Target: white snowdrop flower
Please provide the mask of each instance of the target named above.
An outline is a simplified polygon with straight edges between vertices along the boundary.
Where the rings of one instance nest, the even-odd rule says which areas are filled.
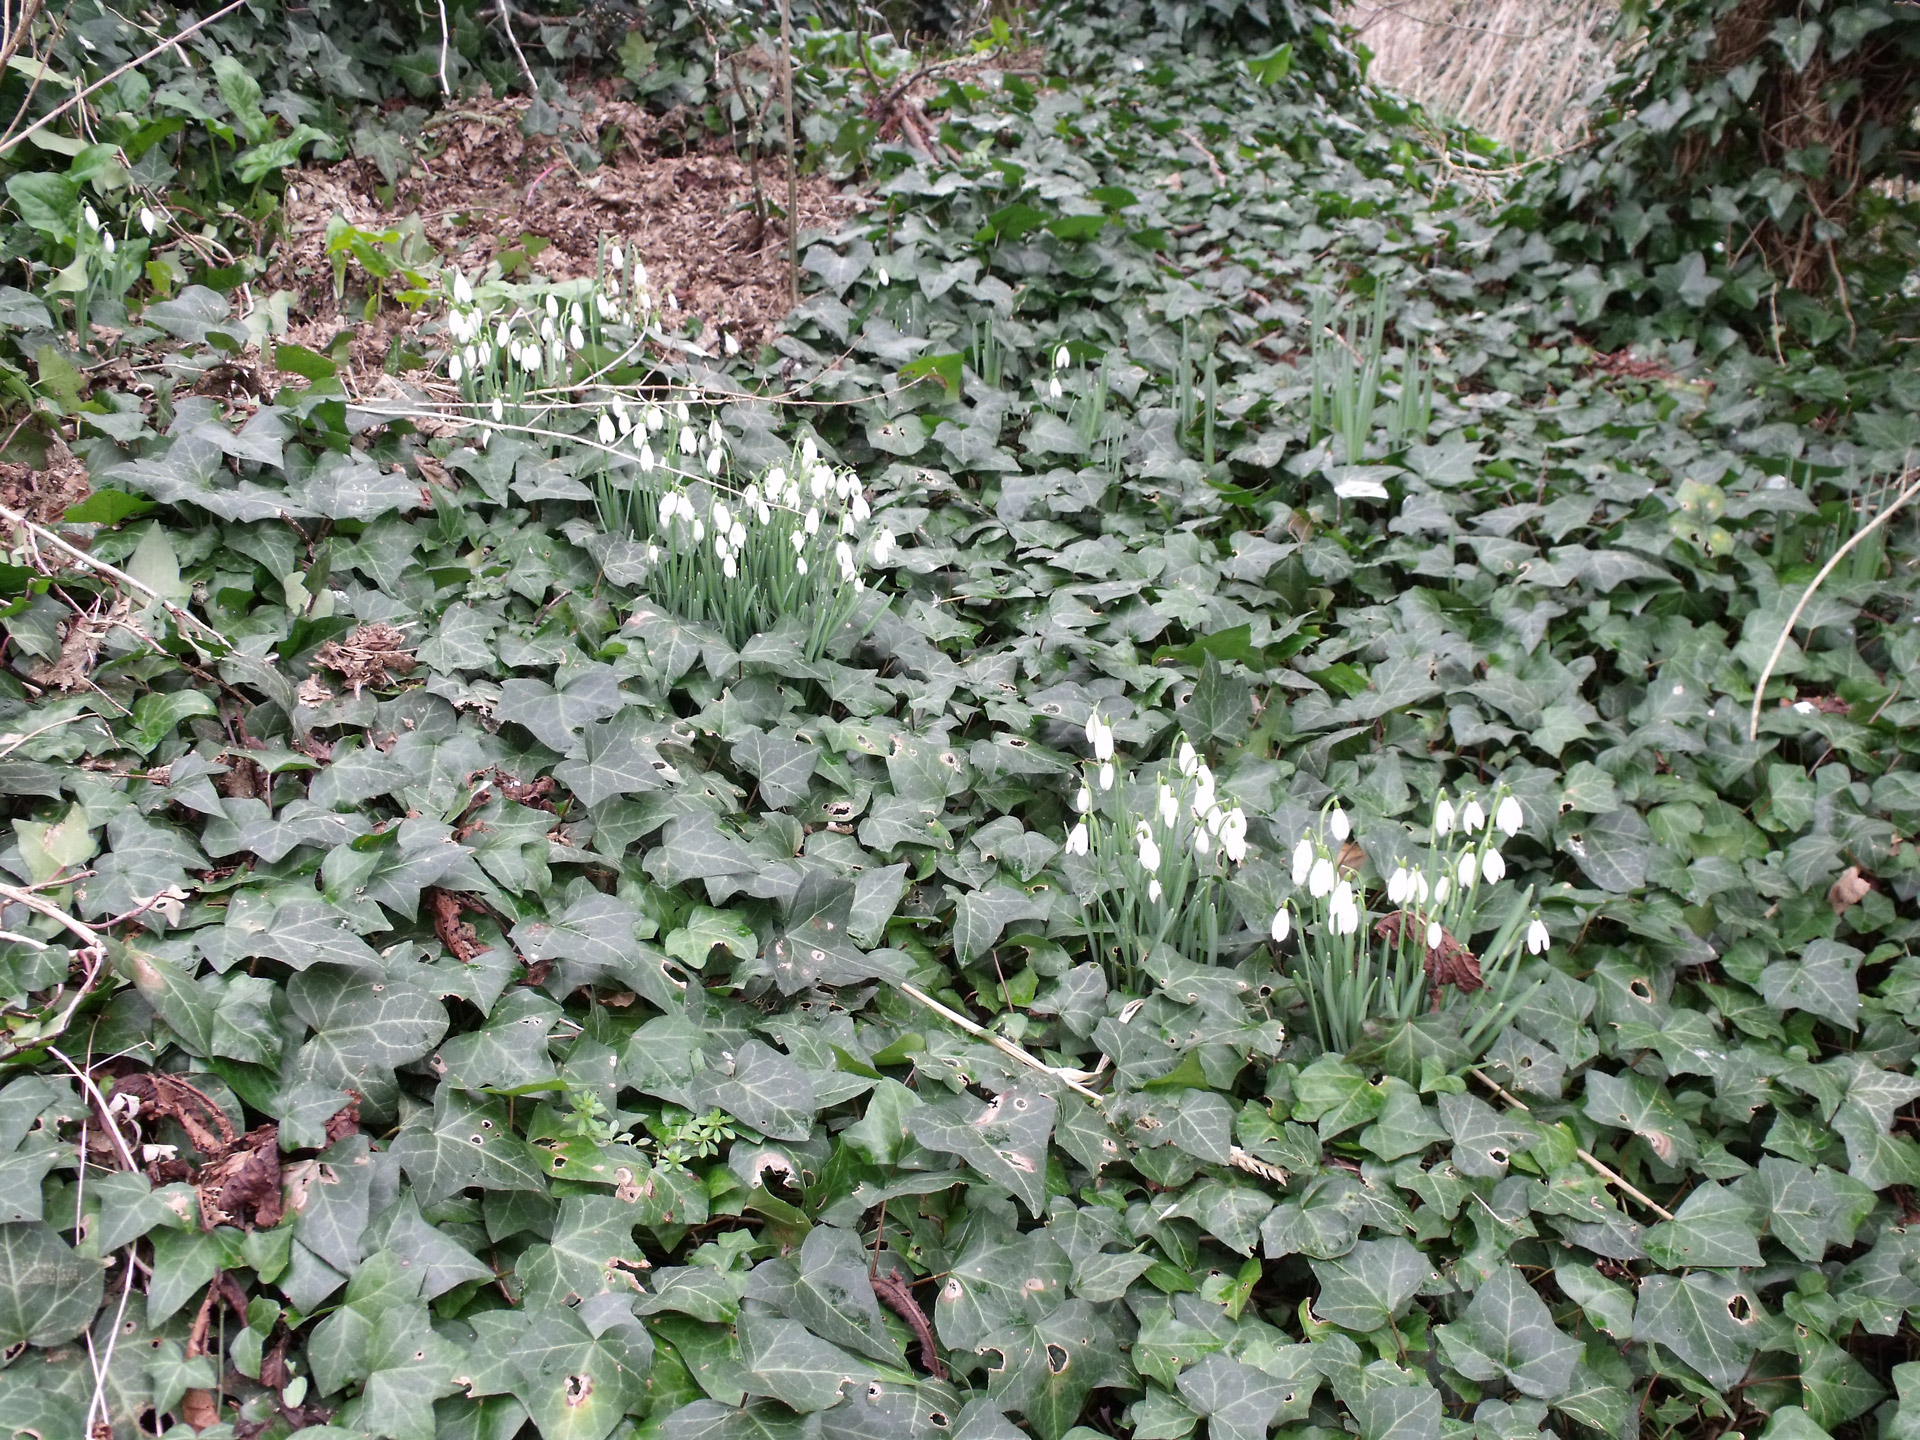
[[[569,328],[567,339],[571,349],[578,350],[585,348],[585,336],[580,326],[576,324]]]
[[[472,305],[474,298],[474,293],[470,283],[462,271],[455,270],[452,285],[452,294],[456,303],[463,306]],[[143,212],[143,222],[145,214],[150,212]]]
[[[816,463],[819,454],[816,442],[813,436],[807,435],[802,438],[800,453],[803,467],[811,467]]]
[[[850,580],[855,572],[851,549],[843,540],[836,545],[835,558],[841,570],[844,579]]]
[[[1222,850],[1230,862],[1237,865],[1244,863],[1247,853],[1247,818],[1241,807],[1235,806],[1224,816],[1219,832],[1219,838]]]
[[[1435,904],[1445,904],[1452,889],[1452,881],[1450,876],[1442,875],[1433,885],[1433,899]]]
[[[766,476],[766,489],[768,494],[777,496],[784,488],[787,482],[787,477],[783,468],[776,465],[769,470]]]
[[[826,466],[821,465],[814,468],[810,477],[809,487],[812,498],[817,501],[824,500],[832,485],[831,473]]]
[[[618,438],[617,428],[611,416],[603,412],[599,419],[597,429],[600,442],[604,445],[612,445]]]
[[[1138,856],[1140,863],[1144,869],[1150,872],[1157,872],[1162,858],[1161,851],[1147,824],[1142,821],[1136,835]]]
[[[747,531],[743,522],[736,518],[731,527],[729,533],[729,543],[736,550],[742,550],[747,536]]]
[[[1303,836],[1294,849],[1292,857],[1292,883],[1297,887],[1305,883],[1314,860],[1314,851],[1310,840]]]
[[[1095,759],[1102,762],[1110,760],[1114,753],[1114,742],[1112,728],[1096,711],[1090,713],[1085,729],[1085,735],[1093,750]]]
[[[1196,785],[1192,805],[1195,814],[1203,814],[1215,806],[1215,780],[1210,768],[1203,763],[1198,767],[1196,775]]]
[[[1089,853],[1090,835],[1089,828],[1084,820],[1075,824],[1068,834],[1065,849],[1069,855],[1085,856]]]
[[[680,307],[676,293],[670,290],[667,295],[665,307],[668,312],[678,314]]]
[[[676,421],[683,426],[691,424],[691,417],[688,405],[684,399],[676,402],[673,408]]]
[[[1517,834],[1524,826],[1524,815],[1520,805],[1512,795],[1507,795],[1500,801],[1495,814],[1495,823],[1506,836],[1510,838]]]
[[[1091,810],[1093,803],[1093,796],[1090,788],[1083,784],[1076,793],[1073,803],[1076,811],[1083,814]]]
[[[1114,782],[1115,772],[1114,765],[1110,762],[1100,764],[1097,773],[1097,779],[1098,787],[1103,791],[1111,790]]]
[[[1182,776],[1191,777],[1195,774],[1199,763],[1195,750],[1187,740],[1182,739],[1177,756],[1177,768]]]
[[[622,407],[616,410],[616,423],[619,435],[624,438],[630,435],[634,428],[634,422],[631,414]]]
[[[855,523],[864,525],[871,517],[871,508],[863,493],[857,491],[852,494],[850,505],[850,513]]]
[[[542,320],[539,330],[539,334],[542,341],[550,343],[556,339],[558,333],[551,318]]]
[[[606,292],[594,296],[594,309],[602,319],[613,318],[618,311]],[[609,284],[612,288],[612,293],[617,295],[617,282],[610,280]]]
[[[683,426],[678,433],[678,447],[683,454],[691,456],[696,453],[699,447],[699,434],[690,427]]]
[[[1461,824],[1463,832],[1467,834],[1476,834],[1483,829],[1486,823],[1486,815],[1476,799],[1468,802],[1461,813]]]
[[[887,288],[890,284],[890,278],[888,270],[884,267],[878,267],[876,277],[878,285],[882,288]]]
[[[116,249],[116,243],[115,238],[109,230],[108,232],[103,233],[102,239],[104,252],[110,255],[114,253]]]
[[[728,579],[736,578],[737,572],[736,562],[730,552],[722,561],[723,576]]]
[[[1160,880],[1156,877],[1150,879],[1148,890],[1148,896],[1150,903],[1159,903],[1163,893]]]
[[[564,366],[567,352],[560,341],[556,339],[549,348],[548,358],[551,369],[560,370]]]
[[[1275,943],[1283,943],[1288,937],[1291,930],[1291,919],[1289,910],[1282,906],[1276,913],[1270,927],[1271,936]]]
[[[805,534],[800,531],[790,532],[790,542],[797,555],[804,550],[806,538]]]
[[[496,325],[494,333],[495,348],[505,352],[512,342],[512,331],[507,322],[503,320]]]
[[[723,337],[723,351],[728,356],[736,356],[740,353],[741,347],[739,341],[732,332],[724,332]]]
[[[1335,868],[1331,859],[1323,856],[1314,861],[1308,879],[1309,892],[1315,900],[1324,898],[1334,891],[1337,881]]]
[[[139,221],[145,233],[152,237],[160,227],[161,221],[159,216],[150,208],[142,206],[139,212]]]
[[[1531,921],[1526,932],[1525,943],[1529,953],[1537,956],[1546,953],[1551,943],[1551,937],[1543,920],[1537,917]]]
[[[549,292],[545,298],[544,306],[546,315],[550,319],[555,319],[559,317],[560,310],[557,296]]]
[[[1438,922],[1430,921],[1427,927],[1426,936],[1426,944],[1428,949],[1438,949],[1444,938],[1444,929]]]
[[[703,541],[705,536],[705,526],[703,521],[696,516],[692,521],[691,531],[693,542],[697,545]]]
[[[843,471],[835,476],[833,482],[833,492],[836,498],[841,501],[846,501],[852,493],[853,485],[853,478],[849,472]]]
[[[646,429],[651,433],[658,433],[665,427],[666,417],[664,410],[659,406],[649,404],[642,410]]]
[[[567,313],[569,323],[573,325],[584,325],[586,318],[585,311],[580,303],[576,301],[569,306]]]
[[[650,444],[644,439],[639,446],[638,455],[638,462],[643,473],[649,473],[655,468],[656,458]]]
[[[661,497],[658,508],[658,512],[660,527],[664,529],[670,526],[677,512],[677,501],[674,493],[670,492]]]
[[[1163,825],[1171,829],[1178,819],[1178,800],[1168,785],[1163,780],[1158,787],[1157,807]]]
[[[1412,891],[1412,876],[1405,866],[1396,868],[1389,878],[1386,891],[1389,901],[1397,906],[1404,904]]]
[[[481,348],[474,345],[468,345],[463,352],[464,365],[469,372],[478,371],[482,363]]]
[[[1195,854],[1204,859],[1210,852],[1213,842],[1205,828],[1196,827],[1193,834],[1192,841]]]
[[[894,545],[894,540],[891,530],[881,529],[873,544],[873,560],[876,565],[886,565],[890,560]]]
[[[83,218],[88,229],[97,232],[101,227],[101,222],[97,213],[91,204],[86,204],[83,210]]]
[[[796,561],[796,569],[798,574],[803,577],[808,576],[810,568],[809,563],[806,558],[803,556]]]
[[[539,346],[532,344],[528,344],[522,348],[520,357],[522,368],[529,372],[536,371],[541,365],[541,352]]]
[[[1497,849],[1489,847],[1481,861],[1481,874],[1488,884],[1497,884],[1504,877],[1506,870],[1504,859]]]
[[[1071,356],[1068,346],[1064,343],[1059,346],[1054,355],[1053,364],[1055,369],[1065,369],[1071,362]]]
[[[1455,810],[1450,801],[1443,794],[1436,802],[1432,829],[1435,838],[1444,837],[1452,831],[1455,821]]]
[[[808,509],[804,521],[804,532],[809,536],[817,535],[819,531],[821,522],[821,513],[818,507]]]
[[[1063,392],[1062,386],[1058,378],[1052,378],[1048,384],[1048,390],[1049,398],[1056,400],[1061,399]]]
[[[1464,889],[1474,885],[1477,865],[1475,854],[1470,850],[1461,854],[1456,867],[1456,873],[1459,886]]]
[[[615,270],[624,269],[625,259],[623,247],[616,242],[609,248],[608,259],[610,267]]]
[[[725,443],[725,433],[719,423],[716,415],[710,419],[707,435],[707,439],[710,443],[717,446]]]
[[[731,527],[733,517],[730,509],[724,501],[716,500],[710,509],[715,529],[723,533]]]
[[[1351,824],[1344,810],[1336,805],[1328,817],[1329,829],[1336,843],[1344,844],[1351,834]]]
[[[1341,881],[1335,890],[1329,905],[1329,916],[1338,935],[1345,936],[1352,935],[1359,926],[1359,913],[1355,892],[1349,882]]]
[[[449,358],[448,365],[448,377],[457,384],[462,378],[464,367],[460,356],[456,354]]]
[[[504,405],[502,397],[496,396],[491,400],[490,412],[495,422],[502,422],[504,414]]]
[[[1424,905],[1430,896],[1430,887],[1427,878],[1423,872],[1412,872],[1409,893],[1417,905]]]

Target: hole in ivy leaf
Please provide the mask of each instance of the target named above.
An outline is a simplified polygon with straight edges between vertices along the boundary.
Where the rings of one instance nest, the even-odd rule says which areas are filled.
[[[883,1394],[883,1388],[878,1382],[870,1383],[868,1391],[868,1398],[872,1401],[877,1401],[881,1399]]]
[[[1016,1097],[1014,1104],[1015,1110],[1025,1110],[1029,1108],[1030,1103],[1025,1097]]]
[[[993,1354],[996,1358],[998,1363],[990,1363],[987,1367],[989,1371],[1000,1372],[1007,1368],[1007,1357],[1005,1352],[997,1347],[983,1346],[976,1353],[983,1355]]]
[[[424,1362],[426,1355],[424,1349],[415,1351],[414,1359],[416,1363]]]
[[[566,1378],[563,1400],[570,1407],[577,1408],[585,1403],[592,1393],[593,1383],[590,1376],[583,1374],[570,1374]]]
[[[949,1423],[948,1417],[944,1412],[934,1411],[929,1413],[929,1420],[932,1425],[938,1428],[946,1428]]]
[[[550,1168],[555,1171],[562,1169],[568,1163],[566,1156],[557,1154],[551,1157],[550,1164]]]
[[[1064,1373],[1070,1364],[1070,1353],[1063,1347],[1051,1343],[1046,1346],[1047,1365],[1051,1373],[1057,1375]]]
[[[1751,1306],[1744,1295],[1736,1294],[1727,1303],[1727,1309],[1730,1316],[1735,1322],[1744,1324],[1752,1322],[1754,1318]]]
[[[1487,1152],[1489,1159],[1499,1166],[1507,1163],[1509,1158],[1509,1152],[1501,1147],[1492,1147]]]
[[[1653,997],[1653,992],[1649,983],[1644,978],[1636,978],[1629,983],[1629,991],[1640,999],[1649,1002]]]
[[[484,1145],[484,1137],[479,1134],[474,1134],[470,1136],[470,1143],[476,1146]]]

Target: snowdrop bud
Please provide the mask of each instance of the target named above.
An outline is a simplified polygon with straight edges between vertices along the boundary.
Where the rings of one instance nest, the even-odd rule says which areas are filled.
[[[1100,764],[1096,777],[1099,788],[1103,791],[1111,791],[1114,780],[1114,767],[1112,762]]]
[[[1071,362],[1071,355],[1067,345],[1063,344],[1057,348],[1053,358],[1053,364],[1055,369],[1065,369]]]
[[[599,419],[597,430],[600,441],[603,445],[612,445],[618,437],[617,427],[609,414],[603,413]]]
[[[1467,803],[1461,814],[1461,821],[1463,832],[1469,834],[1475,834],[1485,827],[1486,816],[1478,801],[1474,800]]]
[[[1498,849],[1488,848],[1481,862],[1482,875],[1489,884],[1497,884],[1504,876],[1506,868],[1504,860]]]
[[[1150,879],[1148,890],[1148,896],[1150,903],[1159,903],[1163,892],[1160,880],[1156,877]]]
[[[1523,828],[1524,816],[1520,805],[1512,795],[1507,795],[1501,801],[1496,811],[1495,822],[1505,835],[1511,838]]]
[[[1228,860],[1236,865],[1244,863],[1246,856],[1247,819],[1243,810],[1237,806],[1226,814],[1219,832],[1221,847]]]
[[[585,345],[584,333],[579,325],[575,324],[570,327],[568,333],[568,344],[575,350],[583,349]]]
[[[1212,845],[1212,839],[1204,828],[1197,827],[1193,833],[1192,842],[1195,853],[1203,859],[1210,853]]]
[[[1476,872],[1476,857],[1470,849],[1459,857],[1456,873],[1459,886],[1464,889],[1474,884]]]
[[[1433,899],[1436,904],[1445,904],[1452,890],[1452,878],[1443,874],[1435,883],[1433,887]]]
[[[1270,928],[1271,935],[1275,943],[1282,943],[1288,938],[1291,928],[1290,912],[1283,906],[1276,913]]]
[[[1439,949],[1444,938],[1444,929],[1438,922],[1429,922],[1426,933],[1426,945],[1428,949]]]
[[[737,565],[730,552],[723,560],[722,564],[723,576],[728,579],[734,579],[737,574]]]
[[[503,351],[507,350],[512,341],[512,332],[507,322],[503,320],[496,325],[494,335],[496,348]]]
[[[91,204],[86,204],[83,210],[83,217],[88,230],[97,231],[101,228],[101,223],[97,213]]]
[[[456,270],[452,287],[453,297],[458,304],[464,306],[473,304],[474,294],[471,285],[464,273]],[[151,212],[143,212],[143,221],[146,214]]]
[[[608,258],[611,268],[618,270],[623,268],[625,263],[625,255],[622,247],[616,243],[610,247]]]
[[[803,556],[797,560],[796,565],[797,573],[803,577],[808,576],[810,568],[809,563],[806,558]]]
[[[1178,800],[1164,781],[1159,784],[1157,806],[1163,824],[1171,829],[1178,817]]]
[[[638,462],[643,473],[649,473],[655,468],[656,458],[649,443],[643,439],[639,447],[638,454]]]
[[[448,374],[450,379],[457,383],[462,377],[464,367],[460,356],[456,354],[448,359]]]
[[[703,521],[696,516],[692,522],[691,531],[693,540],[696,545],[702,542],[705,536],[705,526]]]
[[[801,444],[801,459],[804,467],[811,467],[817,462],[819,452],[814,438],[810,435],[803,437]]]
[[[1150,872],[1156,872],[1161,862],[1161,852],[1148,827],[1143,822],[1137,834],[1138,859],[1143,868]]]
[[[1412,889],[1412,877],[1403,865],[1396,868],[1389,878],[1386,891],[1389,901],[1397,906],[1404,904]]]
[[[1049,380],[1048,389],[1049,398],[1056,400],[1062,398],[1063,390],[1061,384],[1057,377]]]
[[[103,234],[102,238],[104,251],[110,255],[114,253],[116,249],[116,242],[114,237],[110,231]]]
[[[545,298],[545,312],[549,319],[557,319],[560,313],[557,297],[550,292]]]
[[[161,223],[160,217],[150,208],[143,206],[139,212],[139,221],[144,231],[150,236],[155,234],[159,228]]]
[[[1351,824],[1343,809],[1337,806],[1331,812],[1328,818],[1329,829],[1336,843],[1345,843],[1351,832]]]
[[[887,288],[890,284],[890,277],[886,267],[878,267],[876,277],[878,283],[881,288]]]
[[[1093,802],[1091,789],[1084,785],[1078,791],[1074,800],[1074,809],[1083,814],[1091,810]]]
[[[1191,777],[1196,773],[1198,762],[1197,754],[1189,742],[1183,739],[1177,754],[1177,767],[1181,775]]]
[[[871,508],[863,493],[855,492],[851,500],[850,511],[855,522],[861,524],[867,523],[871,516]]]
[[[817,535],[819,531],[821,522],[821,511],[815,507],[809,509],[805,516],[804,525],[805,533],[809,536]]]
[[[683,400],[675,403],[674,408],[674,416],[678,423],[684,426],[691,423],[690,413],[687,403]]]
[[[1455,811],[1450,801],[1443,795],[1436,803],[1432,828],[1435,838],[1446,836],[1452,831],[1455,819]]]
[[[1075,824],[1068,835],[1066,843],[1066,852],[1071,855],[1086,856],[1089,852],[1089,830],[1086,822],[1082,821]]]
[[[1537,956],[1546,953],[1551,943],[1551,938],[1544,921],[1536,917],[1531,922],[1526,932],[1525,944],[1529,953]]]
[[[1292,882],[1296,887],[1305,883],[1314,859],[1313,847],[1309,839],[1303,836],[1294,849],[1292,859]]]
[[[1308,880],[1309,893],[1316,899],[1324,898],[1333,892],[1337,884],[1335,868],[1330,858],[1320,857],[1313,863]]]
[[[504,411],[503,398],[496,396],[492,399],[490,410],[493,419],[497,422],[503,421]]]
[[[732,512],[724,501],[716,501],[712,507],[711,513],[715,527],[718,531],[725,532],[730,528],[732,521]]]

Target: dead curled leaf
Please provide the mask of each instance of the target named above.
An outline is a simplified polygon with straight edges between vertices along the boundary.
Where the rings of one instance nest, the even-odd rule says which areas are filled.
[[[1828,902],[1833,913],[1838,916],[1861,901],[1873,888],[1873,882],[1862,875],[1860,866],[1849,866],[1831,885],[1827,893]]]
[[[342,638],[328,641],[315,653],[314,664],[339,675],[357,697],[365,687],[385,688],[393,684],[396,677],[410,673],[417,663],[415,657],[404,649],[405,634],[397,627],[381,621],[360,626]]]

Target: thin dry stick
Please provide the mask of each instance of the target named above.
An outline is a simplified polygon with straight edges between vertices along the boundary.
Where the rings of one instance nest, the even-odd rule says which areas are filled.
[[[1674,1214],[1654,1200],[1583,1148],[1576,1148],[1576,1155],[1605,1180],[1618,1188],[1667,1221],[1674,1220]],[[1507,1104],[1523,1112],[1530,1113],[1530,1107],[1508,1092],[1477,1068],[1473,1068],[1471,1073]]]
[[[442,94],[447,97],[452,94],[447,71],[447,64],[450,45],[450,35],[449,20],[445,0],[436,0],[437,5],[441,40],[439,54],[438,77]]]
[[[92,557],[48,528],[1,504],[0,518],[18,529],[26,528],[36,539],[52,545],[75,561],[119,584],[123,584],[162,605],[177,622],[184,626],[189,626],[230,651],[233,643],[206,623],[117,567]]]
[[[4,70],[20,47],[29,32],[32,23],[41,7],[42,0],[25,0],[17,23],[10,27],[0,48],[0,70]]]
[[[793,96],[793,57],[790,0],[779,0],[782,38],[782,77],[787,169],[787,212],[786,219],[790,268],[790,296],[792,303],[797,304],[799,297],[798,260],[797,163],[796,130]]]
[[[1898,496],[1843,544],[1815,575],[1786,621],[1755,687],[1749,722],[1749,742],[1757,741],[1758,724],[1767,683],[1789,640],[1792,630],[1819,587],[1848,553],[1920,492],[1920,470],[1908,470],[1902,478],[1911,477]]]
[[[133,70],[167,49],[246,4],[249,0],[232,0],[226,6],[206,16],[84,89],[24,130],[0,140],[0,156],[4,154],[27,138],[123,75]]]
[[[530,98],[538,99],[537,85],[529,64],[513,29],[510,16],[508,0],[499,0],[497,11],[505,32],[527,82]]]

